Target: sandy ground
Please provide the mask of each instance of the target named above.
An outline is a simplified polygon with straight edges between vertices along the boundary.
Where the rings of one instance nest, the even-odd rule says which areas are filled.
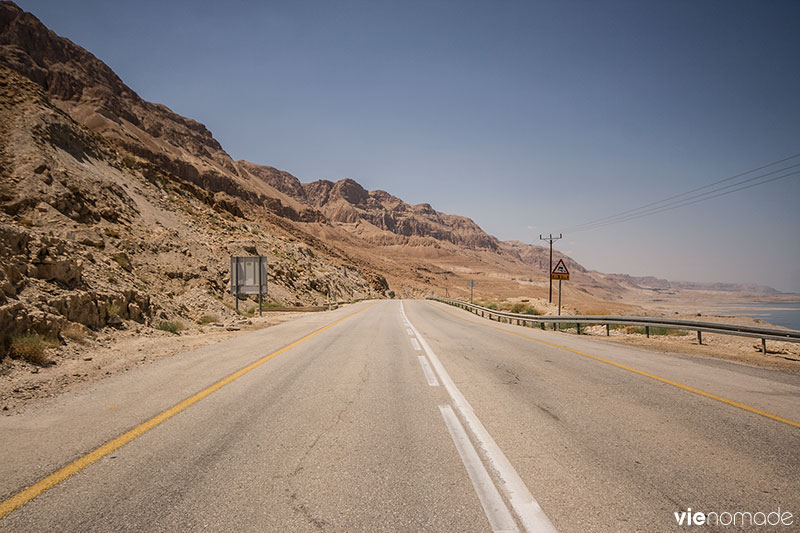
[[[264,312],[263,317],[244,318],[228,324],[196,326],[176,334],[145,327],[134,322],[127,322],[128,329],[119,331],[108,328],[93,334],[82,342],[68,341],[66,345],[50,350],[48,355],[54,364],[42,367],[8,357],[0,364],[0,413],[10,415],[39,400],[57,395],[127,370],[206,345],[221,342],[241,333],[271,326],[307,315],[303,312]]]
[[[794,374],[800,374],[800,343],[783,342],[767,340],[767,355],[761,353],[761,339],[702,332],[702,345],[698,343],[697,332],[672,331],[666,335],[657,335],[651,334],[649,338],[644,334],[631,332],[633,328],[623,329],[612,329],[607,338],[605,326],[599,325],[581,329],[581,334],[587,334],[602,341],[633,346],[660,353],[668,352],[685,354],[700,357],[708,357],[727,360],[748,365],[778,370]],[[674,316],[681,319],[767,327],[783,328],[746,317],[735,317],[728,315],[703,315],[699,317],[695,316]],[[576,334],[576,329],[565,330],[565,334]]]

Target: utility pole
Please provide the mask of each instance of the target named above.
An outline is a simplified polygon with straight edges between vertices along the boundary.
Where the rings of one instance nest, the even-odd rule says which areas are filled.
[[[540,234],[540,240],[544,240],[549,241],[550,245],[550,253],[549,264],[548,277],[550,277],[549,288],[549,302],[552,303],[552,288],[553,290],[552,281],[551,275],[553,267],[552,263],[553,241],[563,238],[561,232],[558,237],[554,237],[551,233],[547,239]]]

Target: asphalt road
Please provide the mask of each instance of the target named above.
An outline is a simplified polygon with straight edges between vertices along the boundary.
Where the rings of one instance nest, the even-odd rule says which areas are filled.
[[[800,378],[711,359],[647,352],[576,336],[490,322],[444,304],[421,301],[368,302],[302,318],[151,364],[45,403],[18,415],[0,418],[0,531],[523,531],[678,531],[675,512],[792,512],[794,528],[800,526],[800,426]]]

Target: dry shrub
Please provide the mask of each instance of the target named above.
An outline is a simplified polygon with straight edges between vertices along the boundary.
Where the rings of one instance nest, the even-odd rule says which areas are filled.
[[[524,303],[518,302],[511,307],[510,312],[517,314],[540,315],[541,313],[536,309]]]
[[[85,341],[88,335],[88,328],[78,323],[70,322],[61,328],[61,335],[65,338],[79,342]]]
[[[174,321],[164,321],[157,325],[155,329],[169,332],[174,334],[178,334],[185,327],[180,322]]]
[[[509,312],[517,314],[522,313],[526,310],[528,306],[526,304],[519,302],[517,302],[512,305]]]
[[[590,308],[579,312],[583,315],[594,316],[609,316],[614,314],[607,310],[602,308]]]
[[[48,341],[38,334],[29,334],[19,335],[12,338],[10,349],[12,357],[16,357],[37,365],[44,366],[52,362],[46,355],[47,350],[52,347],[53,343]]]
[[[198,324],[203,325],[209,324],[212,323],[216,323],[220,321],[219,317],[215,315],[210,315],[206,314],[206,315],[201,316],[198,321]]]

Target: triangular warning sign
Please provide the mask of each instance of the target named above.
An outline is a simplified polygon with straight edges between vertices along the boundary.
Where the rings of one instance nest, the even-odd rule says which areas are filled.
[[[569,274],[569,273],[563,261],[563,259],[559,259],[559,260],[552,272],[554,274]]]

